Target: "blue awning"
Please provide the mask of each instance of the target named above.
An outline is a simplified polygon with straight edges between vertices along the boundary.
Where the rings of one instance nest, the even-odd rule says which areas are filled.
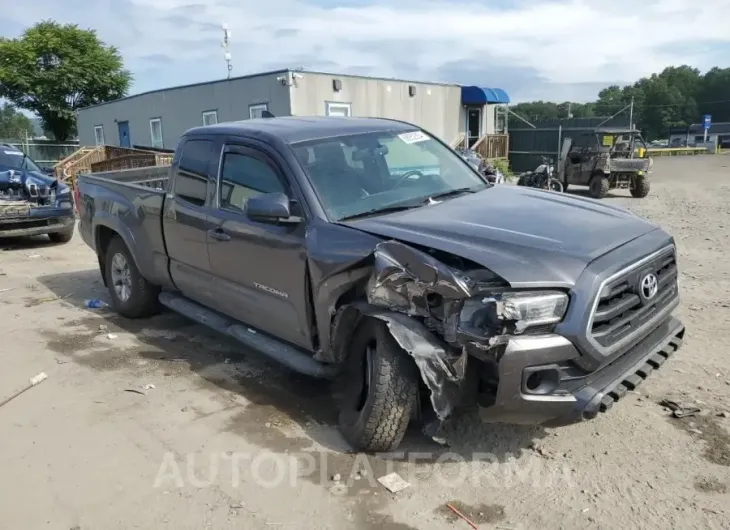
[[[510,98],[504,90],[497,88],[487,88],[475,86],[462,86],[462,103],[466,105],[504,104],[510,103]]]

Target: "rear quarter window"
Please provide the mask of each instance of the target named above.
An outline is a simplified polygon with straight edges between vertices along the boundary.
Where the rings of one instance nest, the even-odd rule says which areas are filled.
[[[182,151],[174,181],[174,194],[180,199],[197,206],[205,206],[208,191],[208,183],[210,176],[210,169],[213,152],[213,141],[207,140],[190,139],[185,141],[181,147]]]

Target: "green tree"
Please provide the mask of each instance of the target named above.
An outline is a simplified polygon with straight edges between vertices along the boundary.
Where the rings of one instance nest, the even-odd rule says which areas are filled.
[[[541,120],[558,118],[558,111],[557,104],[553,102],[536,101],[534,102],[521,103],[512,107],[511,110],[517,114],[528,120],[532,120],[536,121]]]
[[[4,103],[0,108],[0,139],[9,140],[20,140],[25,138],[26,134],[33,135],[33,125],[30,119],[25,115],[20,112],[12,105],[8,103]]]
[[[712,115],[712,120],[716,122],[725,122],[730,121],[730,68],[722,68],[715,67],[707,72],[703,77],[701,87],[698,96],[698,111],[700,115],[708,114]]]
[[[95,31],[81,29],[75,25],[62,25],[52,21],[42,21],[24,32],[22,36],[16,39],[0,38],[0,97],[4,97],[20,108],[35,112],[42,120],[44,129],[52,134],[56,140],[65,141],[74,135],[76,130],[75,111],[86,106],[109,101],[125,96],[131,80],[131,74],[123,68],[123,62],[117,48],[106,45],[98,39]]]

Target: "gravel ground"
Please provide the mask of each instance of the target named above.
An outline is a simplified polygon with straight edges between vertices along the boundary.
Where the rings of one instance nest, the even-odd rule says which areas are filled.
[[[107,298],[91,251],[78,239],[57,247],[42,240],[0,243],[0,367],[0,401],[42,370],[49,379],[0,408],[0,517],[6,529],[226,529],[231,528],[386,529],[392,530],[470,528],[444,505],[451,503],[481,528],[730,528],[730,362],[730,261],[725,254],[730,226],[730,156],[657,159],[651,196],[643,200],[632,200],[625,191],[606,198],[662,225],[676,237],[680,254],[682,305],[679,314],[687,326],[686,345],[663,368],[606,415],[590,422],[554,430],[481,425],[471,413],[457,421],[448,434],[449,448],[436,447],[413,432],[408,435],[401,455],[349,455],[337,431],[328,388],[286,371],[175,315],[166,314],[144,321],[126,321],[104,310],[84,308],[85,298]],[[700,406],[702,416],[675,420],[658,402],[666,398]],[[395,495],[387,491],[374,478],[396,470],[411,486]]]

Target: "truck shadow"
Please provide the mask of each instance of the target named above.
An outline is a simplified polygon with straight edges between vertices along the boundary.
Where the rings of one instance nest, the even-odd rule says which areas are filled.
[[[35,249],[39,248],[55,246],[60,244],[51,242],[47,236],[41,236],[10,238],[0,237],[0,251],[9,251]]]
[[[571,187],[565,193],[568,195],[573,195],[579,197],[587,198],[592,199],[590,192],[588,188],[575,187],[571,185]],[[630,197],[630,195],[620,195],[616,194],[614,190],[610,190],[604,198],[622,198]]]
[[[200,376],[201,386],[210,390],[223,389],[243,397],[250,405],[242,406],[229,399],[225,408],[230,415],[226,429],[243,437],[250,442],[278,453],[291,453],[308,450],[313,442],[345,456],[351,451],[337,430],[337,413],[332,384],[295,373],[234,341],[172,312],[164,312],[148,319],[130,320],[104,309],[88,309],[83,305],[86,299],[109,299],[97,269],[43,276],[37,279],[66,304],[79,308],[79,318],[43,332],[49,348],[72,361],[98,371],[120,370],[139,371],[139,359],[147,362],[146,370],[151,368],[165,376],[184,374],[186,368]],[[412,427],[393,458],[402,462],[417,453],[416,464],[482,460],[501,462],[520,457],[524,449],[547,434],[539,427],[488,425],[479,421],[476,411],[470,410],[460,414],[442,432],[450,445],[443,446],[427,439],[416,425]],[[100,340],[106,332],[118,336],[118,341]],[[304,434],[283,434],[277,427]],[[63,328],[75,330],[67,333],[59,332]]]

